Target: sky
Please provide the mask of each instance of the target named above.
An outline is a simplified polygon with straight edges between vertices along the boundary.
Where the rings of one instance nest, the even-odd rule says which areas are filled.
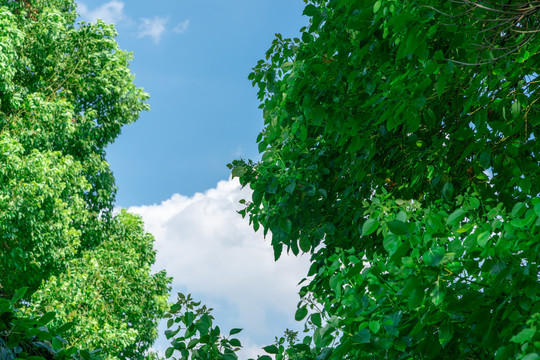
[[[299,297],[297,284],[307,273],[309,265],[308,256],[296,257],[283,256],[278,262],[274,262],[270,239],[254,232],[246,220],[235,212],[241,208],[239,200],[251,197],[249,189],[242,189],[236,180],[230,180],[230,171],[225,165],[237,158],[259,159],[256,138],[264,124],[256,93],[247,77],[255,63],[264,57],[276,33],[289,37],[298,37],[300,28],[309,21],[301,15],[305,4],[302,0],[197,0],[109,1],[87,0],[77,1],[80,20],[92,22],[99,18],[116,26],[120,48],[134,53],[130,69],[135,75],[135,83],[150,94],[150,111],[142,113],[139,121],[124,128],[121,135],[107,149],[107,156],[118,185],[117,205],[142,216],[147,230],[155,236],[157,255],[155,270],[165,269],[173,279],[172,293],[184,292],[212,307],[216,322],[225,333],[232,328],[244,328],[239,335],[245,349],[240,355],[241,360],[265,354],[260,348],[273,343],[275,336],[281,336],[286,328],[301,330],[303,326],[293,320]],[[168,344],[163,334],[154,347],[163,354]]]

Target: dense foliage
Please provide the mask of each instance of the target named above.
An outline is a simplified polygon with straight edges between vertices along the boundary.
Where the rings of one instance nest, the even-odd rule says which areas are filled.
[[[37,356],[89,358],[91,353],[77,350],[82,348],[101,349],[99,355],[105,358],[144,358],[156,335],[157,320],[165,314],[169,280],[164,273],[152,274],[150,267],[154,262],[153,237],[144,233],[141,220],[126,213],[112,214],[116,188],[103,150],[119,135],[122,126],[136,120],[140,112],[149,108],[145,102],[148,95],[134,85],[128,66],[132,55],[121,50],[114,39],[116,33],[113,26],[102,23],[76,23],[75,3],[71,0],[0,0],[0,321],[0,358]],[[15,295],[24,297],[21,301],[11,300]]]
[[[0,1],[0,143],[1,149],[0,213],[1,239],[0,268],[12,270],[0,272],[0,283],[4,292],[13,293],[13,289],[23,286],[35,290],[42,280],[62,269],[70,259],[78,256],[80,251],[94,247],[102,241],[102,229],[110,217],[115,191],[114,179],[105,158],[104,147],[115,139],[123,125],[135,120],[141,110],[148,109],[144,101],[148,96],[133,84],[133,76],[128,69],[130,54],[120,50],[114,39],[116,33],[113,27],[103,23],[75,25],[74,3],[69,0],[25,1],[6,1]]]
[[[163,271],[152,275],[149,267],[155,262],[154,237],[143,230],[143,223],[139,217],[124,211],[114,218],[115,223],[105,241],[95,249],[83,252],[82,256],[70,262],[65,272],[49,278],[31,298],[31,306],[24,312],[31,313],[57,312],[53,325],[71,322],[75,325],[63,335],[72,345],[90,349],[101,349],[103,356],[107,358],[120,358],[138,359],[143,358],[157,337],[157,320],[163,318],[168,307],[168,287],[170,280]]]
[[[311,18],[300,39],[277,38],[249,77],[258,88],[266,126],[257,139],[263,159],[257,163],[238,160],[231,165],[233,174],[254,192],[244,211],[255,228],[271,234],[276,260],[284,249],[293,253],[311,252],[313,261],[296,316],[314,331],[300,343],[272,348],[277,358],[320,359],[494,359],[540,359],[540,142],[540,114],[538,70],[540,66],[540,4],[535,1],[317,0],[309,0],[303,13]]]

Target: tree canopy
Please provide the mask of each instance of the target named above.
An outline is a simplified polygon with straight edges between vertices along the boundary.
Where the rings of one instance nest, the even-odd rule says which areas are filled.
[[[276,259],[284,252],[311,252],[312,266],[304,284],[296,317],[314,332],[297,344],[272,348],[279,358],[320,359],[359,359],[368,358],[431,359],[451,357],[457,359],[540,359],[540,268],[539,90],[540,4],[534,1],[479,1],[309,0],[303,14],[310,16],[310,25],[302,29],[300,38],[286,39],[278,34],[266,54],[248,77],[258,89],[266,126],[257,139],[262,157],[260,162],[237,160],[231,164],[232,174],[254,191],[243,212],[256,230],[261,226],[271,237]]]
[[[126,213],[112,214],[116,190],[113,176],[105,157],[105,149],[120,133],[122,126],[135,121],[141,111],[148,109],[146,93],[134,84],[129,65],[131,54],[118,48],[115,28],[99,20],[95,23],[76,22],[75,3],[71,0],[0,0],[0,299],[0,358],[10,359],[30,356],[90,358],[92,353],[83,349],[99,350],[102,358],[144,358],[157,336],[156,326],[166,309],[170,279],[162,272],[153,275],[150,267],[155,261],[152,236],[144,232],[141,219]]]

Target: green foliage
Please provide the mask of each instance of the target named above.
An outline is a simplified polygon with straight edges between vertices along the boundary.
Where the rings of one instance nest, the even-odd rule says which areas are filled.
[[[98,350],[92,352],[69,345],[61,335],[72,325],[68,323],[56,328],[51,328],[49,323],[55,318],[55,312],[50,312],[45,314],[39,318],[25,317],[15,308],[15,304],[25,295],[27,288],[22,288],[17,291],[12,299],[0,299],[0,358],[6,360],[10,360],[18,358],[24,358],[36,360],[55,359],[70,359],[83,360],[100,359]]]
[[[362,358],[423,359],[451,358],[460,359],[535,359],[540,352],[539,319],[540,189],[540,117],[538,69],[540,65],[539,5],[529,1],[506,2],[358,0],[309,0],[303,13],[311,18],[300,38],[285,39],[278,35],[249,78],[258,89],[266,126],[257,139],[262,157],[260,162],[237,160],[230,165],[233,175],[254,192],[242,213],[255,227],[271,234],[276,260],[284,251],[312,253],[312,264],[296,315],[314,333],[300,359],[358,359]],[[278,348],[276,358],[293,358],[294,340],[289,347]]]
[[[123,211],[114,218],[115,223],[105,241],[95,249],[84,252],[81,257],[71,261],[63,274],[49,278],[31,298],[27,313],[45,313],[53,311],[57,314],[55,324],[72,321],[73,327],[65,333],[65,338],[73,345],[86,348],[102,349],[102,357],[107,359],[116,358],[142,359],[158,335],[156,329],[159,319],[163,318],[168,307],[169,285],[171,279],[167,277],[164,271],[151,275],[150,266],[155,262],[154,239],[150,234],[144,232],[142,220],[136,216]]]
[[[144,102],[148,95],[133,84],[133,76],[127,69],[131,55],[121,50],[113,39],[116,34],[114,27],[103,23],[75,25],[74,2],[66,0],[33,1],[7,1],[0,1],[0,169],[0,268],[11,270],[0,272],[0,292],[10,294],[22,286],[29,286],[29,296],[44,279],[59,272],[82,251],[95,247],[103,241],[103,228],[107,227],[116,189],[113,177],[105,158],[104,149],[120,132],[121,126],[136,120],[140,111],[149,108]]]
[[[234,353],[242,347],[240,340],[231,336],[241,332],[242,329],[235,328],[230,331],[228,336],[224,336],[218,326],[213,326],[214,317],[210,314],[212,310],[203,305],[199,302],[195,302],[190,296],[179,293],[178,298],[176,303],[172,305],[166,317],[168,317],[166,336],[171,342],[171,347],[168,348],[165,353],[166,358],[171,358],[176,352],[179,356],[172,359],[193,360],[238,360],[238,356]]]

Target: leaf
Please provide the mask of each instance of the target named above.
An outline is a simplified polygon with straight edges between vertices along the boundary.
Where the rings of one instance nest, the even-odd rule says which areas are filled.
[[[18,289],[13,296],[10,302],[13,305],[24,296],[28,288],[29,287],[23,287],[19,289]]]
[[[443,197],[447,200],[451,200],[453,195],[454,187],[452,183],[450,182],[446,182],[443,187],[442,192]]]
[[[375,335],[380,329],[381,325],[379,321],[375,320],[370,320],[369,323],[369,327],[372,333],[373,332]]]
[[[46,325],[56,317],[56,313],[53,311],[52,311],[44,314],[39,320],[39,321],[42,325]]]
[[[300,239],[299,243],[300,249],[304,252],[309,252],[311,249],[311,243],[308,237],[306,236],[302,236]]]
[[[397,220],[392,220],[388,222],[387,223],[387,224],[391,232],[397,235],[404,235],[410,232],[407,226],[404,222]]]
[[[391,256],[395,253],[401,244],[401,242],[397,236],[393,234],[389,234],[384,237],[383,242],[383,246],[384,248],[389,254]]]
[[[75,324],[74,322],[69,322],[65,323],[56,330],[57,335],[58,334],[61,334],[68,330],[72,328]]]
[[[320,327],[321,325],[321,314],[316,312],[317,313],[313,313],[310,317],[312,322],[315,326]]]
[[[481,152],[478,158],[478,162],[483,169],[487,169],[490,167],[491,155],[491,149],[487,149]]]
[[[230,330],[229,335],[229,336],[234,335],[239,333],[244,329],[238,328],[234,328]]]
[[[370,218],[363,224],[362,229],[362,236],[366,236],[371,234],[376,231],[379,226],[379,223],[377,219],[374,219]]]
[[[525,328],[527,329],[524,329],[519,333],[511,338],[510,341],[516,343],[521,344],[525,342],[530,341],[534,335],[535,335],[536,331],[535,329]]]
[[[526,205],[524,203],[520,202],[519,202],[515,204],[512,210],[511,215],[512,217],[517,218],[521,217],[525,212],[527,209]]]
[[[278,349],[276,345],[269,345],[264,347],[263,346],[263,350],[268,353],[271,354],[276,354],[278,353]]]
[[[521,109],[521,105],[520,101],[516,99],[512,105],[511,108],[511,113],[514,117],[518,117],[520,113]]]
[[[491,232],[487,231],[480,233],[477,238],[477,242],[479,246],[484,247],[485,247],[490,238]]]
[[[172,355],[175,349],[173,348],[175,347],[168,347],[165,352],[165,356],[166,358],[170,358]]]
[[[444,348],[452,338],[454,333],[454,329],[452,324],[450,320],[445,320],[447,321],[444,321],[439,329],[439,341],[442,347]]]
[[[426,265],[431,266],[438,267],[440,264],[443,258],[444,258],[445,252],[444,248],[440,247],[438,247],[430,249],[423,254],[423,261]]]
[[[312,17],[318,14],[319,12],[316,6],[312,4],[308,4],[304,9],[303,14],[304,15]]]
[[[465,211],[462,209],[457,209],[449,216],[446,222],[447,225],[451,225],[451,226],[455,225],[459,223],[463,220],[466,215],[466,211]]]
[[[241,347],[242,345],[240,341],[241,340],[239,340],[235,338],[232,339],[228,342],[233,346],[237,347]]]
[[[352,340],[356,343],[361,344],[365,344],[370,342],[371,337],[371,333],[366,329],[362,329],[359,331],[354,335],[353,334]]]
[[[308,313],[306,305],[302,307],[298,308],[295,314],[295,319],[296,321],[300,321],[304,319]]]
[[[374,13],[377,13],[379,10],[381,6],[381,0],[379,0],[375,2],[373,8]]]

